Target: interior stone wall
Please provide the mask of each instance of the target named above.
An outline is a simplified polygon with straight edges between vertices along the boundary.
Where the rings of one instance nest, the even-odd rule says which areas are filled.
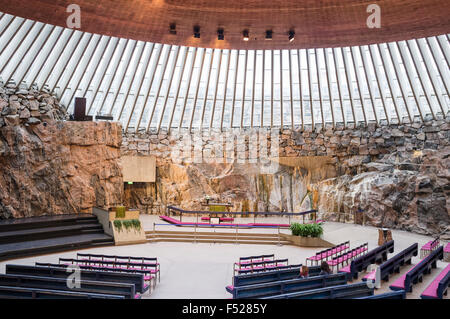
[[[122,173],[120,163],[122,135],[121,124],[105,122],[82,122],[62,121],[68,117],[57,100],[46,91],[18,89],[8,85],[0,89],[0,219],[74,213],[88,211],[95,206],[107,208],[121,204],[123,195]]]
[[[339,214],[356,214],[363,213],[367,224],[408,230],[426,234],[449,236],[450,148],[450,117],[439,120],[431,120],[424,123],[380,125],[371,124],[356,128],[282,129],[245,129],[220,132],[213,129],[200,132],[179,131],[152,133],[124,133],[121,150],[123,155],[154,155],[157,161],[157,182],[144,187],[140,185],[134,193],[132,184],[126,193],[125,204],[152,213],[163,213],[166,205],[171,204],[180,206],[185,209],[202,209],[201,203],[207,195],[214,199],[232,203],[235,210],[299,211],[314,208],[331,220],[339,218]]]

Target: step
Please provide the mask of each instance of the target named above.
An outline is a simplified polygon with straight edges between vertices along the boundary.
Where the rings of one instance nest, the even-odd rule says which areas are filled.
[[[30,229],[37,228],[41,228],[61,226],[65,225],[68,226],[70,225],[87,223],[98,222],[97,217],[93,215],[89,214],[72,214],[70,215],[65,215],[45,216],[22,218],[14,219],[0,220],[0,232]]]
[[[86,234],[47,239],[43,239],[9,244],[0,244],[0,260],[10,259],[40,254],[57,252],[65,250],[72,250],[81,247],[88,247],[94,244],[105,244],[109,243],[113,244],[112,237],[102,233],[98,233],[94,234]]]
[[[246,240],[278,240],[278,237],[273,237],[257,235],[253,236],[237,236],[232,234],[224,235],[216,235],[212,234],[206,235],[192,234],[186,235],[182,234],[178,235],[174,234],[159,234],[157,235],[148,235],[145,237],[150,238],[177,238],[196,239],[194,238],[201,239],[237,239],[235,238]],[[284,240],[281,238],[280,236],[280,240]]]
[[[73,235],[80,234],[94,230],[103,232],[103,227],[97,222],[93,224],[91,220],[90,223],[83,224],[79,225],[62,226],[52,227],[36,228],[19,230],[3,232],[0,232],[0,244],[7,243],[20,242],[32,240],[67,236]]]
[[[156,232],[150,231],[145,231],[146,236],[155,234],[158,235],[167,235],[165,234],[172,235],[190,235],[194,234],[201,235],[219,235],[217,236],[223,235],[227,236],[231,235],[235,236],[236,232],[202,232],[196,231],[198,232],[190,231],[154,231]],[[238,232],[239,237],[240,236],[250,236],[248,237],[257,236],[261,236],[274,238],[278,238],[278,234],[264,233],[256,233]]]
[[[242,244],[249,244],[272,245],[279,245],[277,244],[286,245],[291,245],[291,242],[282,240],[279,241],[275,240],[246,240],[240,239],[236,240],[226,239],[200,239],[194,240],[196,239],[176,238],[153,238],[151,239],[147,239],[149,243],[158,242],[190,242],[195,243],[193,242],[202,243],[224,243],[237,244],[235,243]]]

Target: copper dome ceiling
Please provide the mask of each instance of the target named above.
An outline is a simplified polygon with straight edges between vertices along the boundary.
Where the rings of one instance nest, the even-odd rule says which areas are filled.
[[[67,18],[71,14],[66,11],[68,5],[75,3],[81,7],[81,31],[152,42],[188,46],[234,49],[284,49],[351,46],[410,39],[444,34],[450,32],[450,1],[434,0],[324,0],[231,0],[225,1],[185,0],[76,0],[0,0],[0,11],[42,22],[65,27]],[[374,3],[381,7],[381,28],[368,29],[366,23],[368,17],[367,6]],[[199,25],[201,37],[197,39],[193,37],[193,29],[194,25]],[[266,30],[273,30],[273,41],[264,40]],[[224,40],[217,40],[217,28],[224,28]],[[295,41],[289,42],[287,32],[291,29],[295,30]],[[176,24],[177,35],[169,34],[169,26],[172,22]],[[243,41],[242,33],[246,28],[249,32],[249,41]]]

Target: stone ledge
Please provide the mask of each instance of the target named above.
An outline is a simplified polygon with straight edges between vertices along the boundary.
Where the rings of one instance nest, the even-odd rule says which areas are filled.
[[[323,247],[325,248],[334,247],[335,245],[319,237],[306,237],[283,234],[279,234],[285,240],[290,241],[293,245],[301,247]]]

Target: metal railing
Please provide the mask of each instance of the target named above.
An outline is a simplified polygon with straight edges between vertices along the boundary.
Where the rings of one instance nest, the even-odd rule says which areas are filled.
[[[220,227],[225,228],[233,228],[236,230],[235,235],[235,244],[238,244],[239,234],[238,230],[244,228],[248,229],[250,226],[239,225],[237,224],[233,227],[225,225],[215,224],[217,225],[202,225],[202,227],[207,228],[211,228],[215,231],[212,233],[215,233],[216,228]],[[260,226],[251,226],[251,228],[260,228],[277,229],[277,237],[278,246],[282,246],[281,241],[281,227],[278,225],[271,226],[267,225],[262,225]],[[153,228],[152,232],[155,239],[157,237],[156,226],[165,226],[180,227],[180,225],[172,224],[153,223]],[[183,227],[190,227],[194,228],[194,243],[197,243],[197,231],[198,225],[195,223],[190,224],[183,224]],[[266,235],[258,233],[254,235]],[[230,232],[230,236],[233,234]],[[246,234],[251,234],[250,232]]]
[[[318,211],[314,209],[307,211],[295,213],[291,212],[242,212],[244,211],[238,212],[224,212],[206,211],[186,210],[173,206],[169,205],[167,208],[167,213],[170,217],[170,213],[175,213],[173,214],[179,213],[181,223],[183,214],[192,214],[196,215],[198,224],[198,215],[228,215],[233,216],[231,215],[239,216],[237,215],[246,216],[253,215],[255,223],[256,215],[275,216],[288,216],[290,225],[292,215],[293,216],[303,216],[303,224],[305,221],[305,216],[311,213],[314,217],[314,222],[318,221],[317,220],[317,215]]]

